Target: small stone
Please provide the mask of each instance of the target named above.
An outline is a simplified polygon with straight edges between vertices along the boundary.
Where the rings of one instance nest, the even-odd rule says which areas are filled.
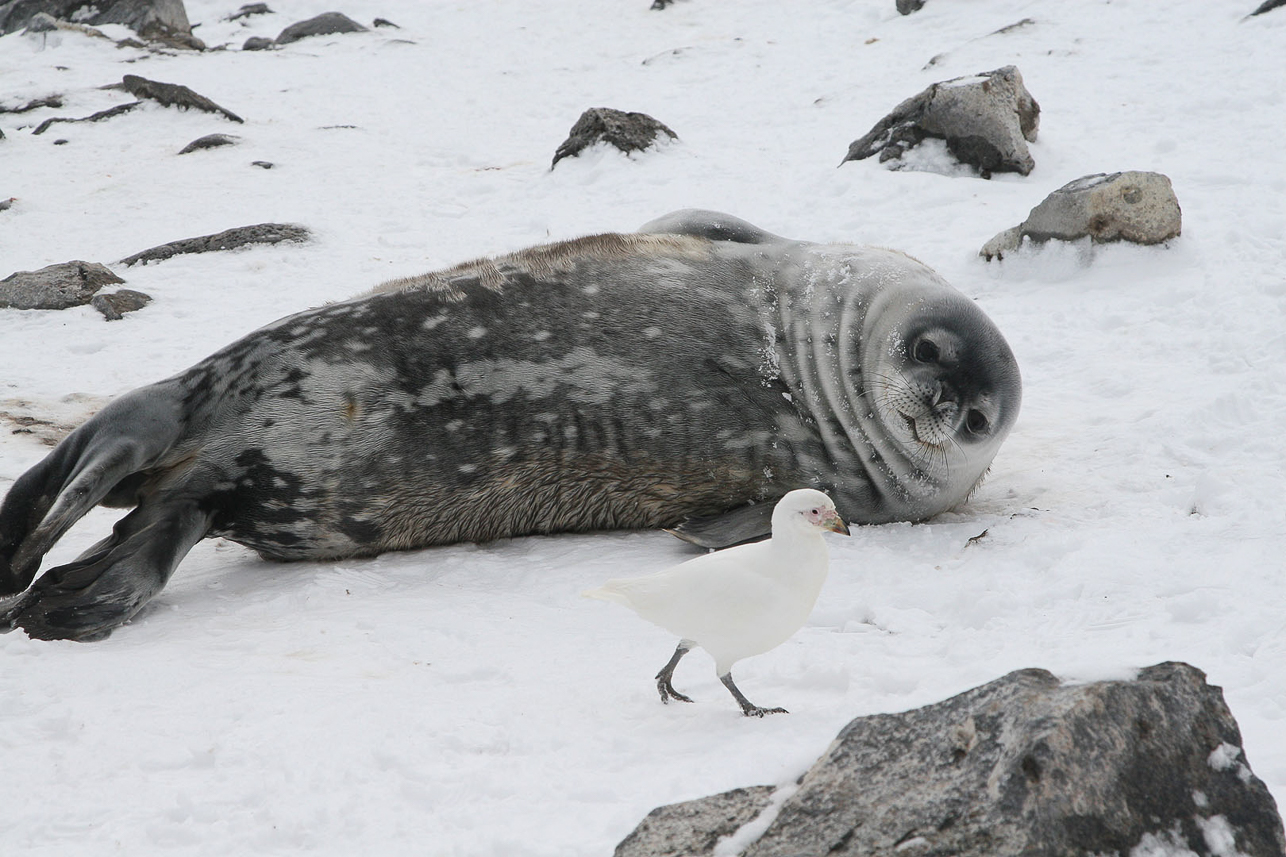
[[[390,28],[401,29],[398,25],[384,18],[375,18],[372,25],[377,28],[386,27]]]
[[[255,15],[268,14],[272,14],[272,11],[266,3],[254,3],[242,5],[238,11],[225,19],[227,21],[233,21],[250,17]]]
[[[86,117],[79,118],[53,117],[45,120],[32,132],[33,136],[45,133],[53,124],[61,123],[97,122],[126,113],[141,105],[141,101],[135,101],[101,111]],[[55,141],[55,145],[60,145],[67,142],[65,139],[61,141]]]
[[[204,136],[192,141],[180,150],[179,154],[187,154],[199,150],[234,145],[239,141],[240,137],[216,133]]]
[[[92,306],[105,316],[106,320],[110,321],[122,319],[125,313],[139,310],[151,302],[152,298],[144,293],[127,289],[122,289],[112,293],[95,295],[90,302]]]
[[[658,135],[663,133],[672,139],[677,139],[677,135],[662,123],[643,113],[622,111],[609,108],[592,108],[585,111],[571,128],[568,138],[557,149],[551,165],[551,170],[563,158],[577,155],[587,147],[600,141],[609,143],[625,153],[646,149],[654,143]]]
[[[899,13],[905,16],[921,9],[924,5],[926,0],[896,0],[896,8]]]
[[[251,162],[251,165],[267,170],[273,169],[275,165],[271,162],[262,160],[256,160]]]
[[[63,107],[63,96],[56,94],[41,98],[33,99],[20,106],[11,108],[0,107],[0,114],[5,113],[19,114],[46,107],[53,108],[59,108]]]
[[[253,51],[270,50],[276,47],[276,42],[271,39],[256,36],[248,38],[241,48],[245,51]]]
[[[104,265],[77,260],[53,265],[31,272],[17,272],[0,281],[0,306],[18,309],[64,309],[88,303],[96,292],[104,286],[125,282]]]
[[[328,12],[310,19],[293,24],[283,30],[276,40],[277,44],[282,45],[294,42],[307,37],[354,32],[364,32],[369,29],[339,12]]]

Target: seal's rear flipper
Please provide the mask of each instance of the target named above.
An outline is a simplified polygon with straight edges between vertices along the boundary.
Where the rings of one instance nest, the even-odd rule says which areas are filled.
[[[719,549],[763,538],[771,534],[771,520],[774,502],[761,502],[717,515],[687,519],[675,527],[665,530],[677,537],[702,547]]]
[[[101,640],[134,615],[163,587],[184,555],[209,531],[211,514],[198,508],[196,501],[181,501],[161,495],[144,504],[117,523],[111,536],[88,550],[73,562],[48,571],[0,616],[1,628],[20,627],[35,639]]]
[[[21,592],[34,577],[44,555],[73,524],[116,489],[125,479],[154,464],[173,444],[179,435],[179,398],[160,385],[153,385],[117,399],[69,435],[52,453],[21,476],[8,491],[0,508],[0,596]]]

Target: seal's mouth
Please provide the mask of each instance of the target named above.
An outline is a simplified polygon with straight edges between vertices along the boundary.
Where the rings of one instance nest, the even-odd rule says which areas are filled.
[[[917,418],[908,415],[899,411],[898,414],[906,425],[908,431],[913,440],[922,446],[935,450],[941,450],[945,448],[946,444],[944,440],[935,440],[924,437],[919,430],[919,422]]]

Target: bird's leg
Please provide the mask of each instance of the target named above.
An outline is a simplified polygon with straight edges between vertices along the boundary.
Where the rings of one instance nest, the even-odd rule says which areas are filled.
[[[763,717],[767,714],[788,713],[786,709],[778,707],[765,709],[754,705],[743,695],[733,682],[730,671],[719,677],[721,681],[734,697],[739,704],[745,716]]]
[[[672,685],[672,675],[682,657],[690,651],[692,646],[691,642],[687,640],[681,640],[670,660],[656,676],[658,690],[662,703],[668,703],[670,698],[685,702],[693,702],[692,699],[676,691]]]

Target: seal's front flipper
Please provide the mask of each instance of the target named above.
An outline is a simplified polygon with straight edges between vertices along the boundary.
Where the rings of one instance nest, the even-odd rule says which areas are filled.
[[[210,512],[201,511],[195,502],[166,499],[163,494],[139,507],[116,524],[112,535],[73,562],[49,570],[0,617],[0,624],[7,628],[20,627],[33,638],[90,641],[104,638],[138,612],[165,584],[182,558],[210,530]]]
[[[697,209],[682,209],[648,222],[638,229],[639,233],[692,235],[714,241],[725,241],[748,244],[782,243],[784,239],[737,217],[719,212]]]
[[[771,518],[774,506],[774,502],[761,502],[717,515],[687,519],[675,527],[666,530],[677,537],[702,547],[719,549],[763,538],[771,534]]]

